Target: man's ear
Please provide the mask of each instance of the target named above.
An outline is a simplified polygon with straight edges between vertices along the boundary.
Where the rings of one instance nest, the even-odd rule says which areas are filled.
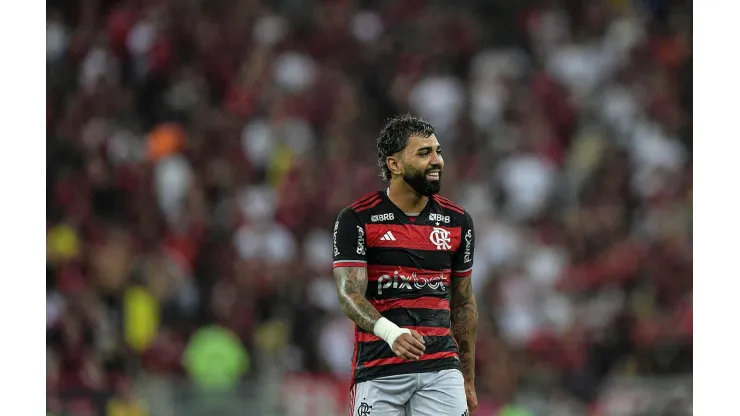
[[[386,164],[390,171],[392,176],[402,175],[403,173],[400,161],[400,155],[397,154],[392,156],[388,156],[386,159]]]

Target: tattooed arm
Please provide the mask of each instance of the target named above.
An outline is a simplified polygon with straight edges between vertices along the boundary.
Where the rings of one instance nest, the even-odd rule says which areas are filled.
[[[453,336],[458,345],[460,362],[465,384],[466,397],[469,411],[473,412],[477,406],[477,396],[475,390],[475,346],[478,314],[477,307],[472,287],[472,271],[475,246],[475,238],[473,221],[469,214],[465,212],[465,221],[463,225],[463,238],[460,246],[453,259],[453,270],[451,280],[451,328]]]
[[[339,215],[334,227],[334,258],[333,267],[340,307],[343,313],[348,317],[359,327],[366,331],[373,333],[385,341],[397,356],[407,359],[418,359],[424,351],[423,338],[416,330],[401,328],[380,314],[378,310],[365,297],[368,281],[366,255],[367,248],[365,238],[364,226],[358,215],[349,208],[345,208]]]
[[[338,216],[334,226],[333,235],[333,272],[341,311],[358,326],[367,331],[372,332],[375,324],[382,316],[365,297],[368,281],[366,254],[367,248],[364,225],[358,214],[348,207],[342,210]]]
[[[375,324],[382,316],[377,310],[365,297],[365,291],[368,285],[367,270],[365,267],[336,267],[333,272],[336,284],[340,307],[342,312],[354,322],[358,326],[370,332],[373,332]]]
[[[459,347],[459,354],[462,372],[466,382],[473,382],[475,378],[475,341],[476,335],[478,314],[476,302],[473,294],[471,277],[463,277],[453,278],[451,286],[451,327],[453,336]]]

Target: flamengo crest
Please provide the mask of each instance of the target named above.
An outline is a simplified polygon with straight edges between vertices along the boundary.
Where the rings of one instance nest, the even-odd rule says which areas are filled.
[[[434,227],[430,235],[430,241],[436,246],[437,250],[451,250],[450,240],[450,232],[443,228]]]

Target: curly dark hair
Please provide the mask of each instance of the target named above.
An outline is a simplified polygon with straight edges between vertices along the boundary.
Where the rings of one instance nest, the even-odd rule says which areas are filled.
[[[387,181],[391,179],[391,173],[386,162],[387,157],[403,150],[407,145],[410,137],[414,136],[426,138],[430,137],[435,131],[432,125],[420,118],[405,114],[389,119],[382,129],[376,143],[378,163],[381,173],[381,177]]]

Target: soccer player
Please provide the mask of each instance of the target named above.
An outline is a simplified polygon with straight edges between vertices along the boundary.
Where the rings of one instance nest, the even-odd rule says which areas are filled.
[[[470,215],[451,201],[438,195],[444,164],[441,148],[432,126],[419,118],[405,115],[390,120],[382,130],[377,142],[378,161],[383,178],[389,182],[388,188],[363,197],[341,211],[334,226],[334,272],[341,309],[356,325],[351,400],[351,416],[463,416],[474,410],[477,404],[474,382],[474,348],[478,314],[471,284],[474,244],[474,228]]]

